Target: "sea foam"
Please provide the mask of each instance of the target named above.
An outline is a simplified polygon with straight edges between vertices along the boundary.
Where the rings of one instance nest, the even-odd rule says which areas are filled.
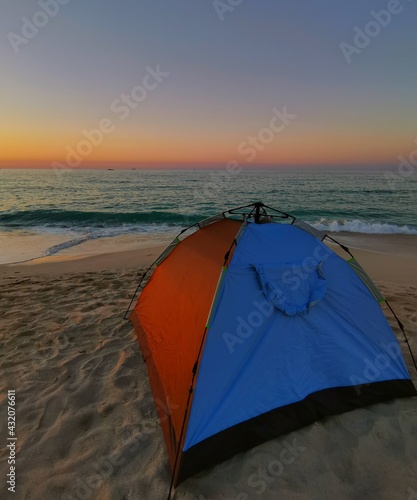
[[[393,224],[376,222],[366,222],[358,219],[352,220],[330,220],[323,218],[318,222],[314,222],[310,224],[317,228],[324,231],[337,232],[341,232],[341,231],[372,234],[412,234],[417,235],[417,228],[413,228],[403,224],[402,226]]]

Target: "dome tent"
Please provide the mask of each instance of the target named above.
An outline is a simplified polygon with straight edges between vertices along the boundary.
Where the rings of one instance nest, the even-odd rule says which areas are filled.
[[[173,474],[171,487],[202,470],[274,437],[293,431],[329,415],[337,414],[390,399],[417,395],[408,372],[397,340],[380,306],[384,298],[345,246],[340,245],[350,258],[345,261],[322,241],[332,238],[290,215],[258,203],[245,207],[229,210],[192,226],[196,230],[184,238],[188,230],[184,230],[154,263],[155,269],[130,316],[135,327],[148,372],[166,443]],[[369,363],[378,363],[382,368],[369,375]]]

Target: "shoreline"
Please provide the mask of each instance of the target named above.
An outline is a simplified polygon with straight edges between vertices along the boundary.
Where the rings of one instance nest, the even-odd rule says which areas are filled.
[[[0,264],[0,278],[13,277],[27,277],[43,275],[53,276],[67,274],[74,274],[90,272],[97,272],[111,270],[116,270],[137,269],[149,266],[159,255],[166,246],[159,245],[119,252],[105,253],[92,255],[52,256],[35,259],[26,263],[10,264]]]
[[[181,232],[181,227],[171,227],[138,232],[122,232],[116,231],[113,235],[110,230],[88,234],[79,234],[72,232],[65,234],[51,232],[44,234],[22,230],[11,232],[0,231],[1,250],[0,255],[0,265],[24,264],[49,257],[60,257],[77,258],[81,256],[100,255],[106,253],[115,253],[160,245],[167,245]],[[388,253],[396,252],[402,255],[414,255],[417,251],[417,234],[397,233],[368,233],[345,231],[325,232],[339,242],[358,249]]]
[[[38,258],[25,262],[13,264],[0,264],[0,278],[11,277],[27,277],[43,275],[57,275],[114,270],[133,270],[149,267],[169,243],[170,237],[164,242],[159,238],[152,240],[129,240],[129,249],[115,251],[115,244],[98,240],[87,243],[86,249],[77,248],[83,252],[63,252],[56,255]],[[394,234],[388,235],[340,232],[328,234],[338,242],[349,247],[355,257],[373,280],[396,284],[417,285],[417,235]],[[345,253],[336,244],[330,243],[331,248],[341,255],[347,257]]]

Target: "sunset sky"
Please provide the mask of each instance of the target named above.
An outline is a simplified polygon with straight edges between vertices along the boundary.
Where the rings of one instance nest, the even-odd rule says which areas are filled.
[[[413,142],[417,137],[417,29],[417,1],[361,1],[323,0],[319,2],[286,0],[242,1],[228,1],[92,0],[41,0],[18,2],[6,0],[2,8],[0,53],[1,75],[0,167],[50,167],[55,161],[64,166],[70,161],[80,168],[107,166],[122,167],[219,166],[233,160],[247,167],[259,165],[339,165],[396,164],[399,155],[406,155],[417,147]],[[274,109],[292,115],[289,119],[271,121],[277,114]],[[356,27],[366,33],[354,41]],[[107,132],[86,134],[102,126]],[[379,15],[375,13],[388,8],[393,12]]]

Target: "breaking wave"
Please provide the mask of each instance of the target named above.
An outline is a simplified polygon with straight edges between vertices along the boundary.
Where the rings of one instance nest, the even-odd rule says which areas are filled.
[[[417,235],[417,228],[404,225],[402,226],[394,224],[373,222],[367,222],[360,220],[343,220],[339,221],[335,220],[330,220],[322,218],[319,222],[315,222],[311,224],[318,229],[333,232],[341,232],[341,231],[372,234],[412,234]]]
[[[192,224],[206,217],[200,214],[185,215],[180,213],[159,211],[141,212],[104,212],[52,210],[29,210],[27,211],[17,211],[0,213],[0,225],[11,227],[31,227],[36,226],[79,227],[98,227],[115,226],[125,224],[148,224],[157,225],[161,224],[176,225]]]

